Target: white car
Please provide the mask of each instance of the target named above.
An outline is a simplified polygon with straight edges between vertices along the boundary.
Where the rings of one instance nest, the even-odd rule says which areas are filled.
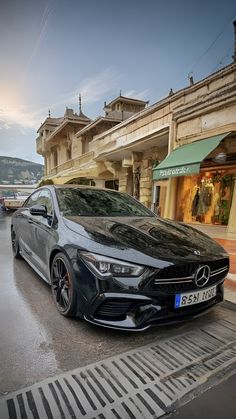
[[[30,194],[25,193],[17,192],[14,197],[10,197],[4,198],[3,205],[3,209],[8,210],[15,210],[22,207],[25,201],[28,197]]]

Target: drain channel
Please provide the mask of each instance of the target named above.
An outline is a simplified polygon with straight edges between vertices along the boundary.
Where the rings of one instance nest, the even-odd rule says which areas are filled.
[[[225,319],[210,323],[200,329],[156,342],[82,368],[77,369],[34,385],[23,390],[15,392],[0,400],[0,419],[65,419],[70,418],[74,419],[83,418],[89,419],[96,418],[106,419],[143,418],[157,418],[172,410],[171,408],[176,401],[225,368],[236,362],[236,313],[229,311],[229,316]]]

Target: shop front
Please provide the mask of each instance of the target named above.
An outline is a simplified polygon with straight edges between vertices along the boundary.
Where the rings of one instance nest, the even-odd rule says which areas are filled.
[[[236,168],[218,169],[216,168],[212,170],[202,169],[199,174],[190,176],[182,177],[178,178],[177,193],[176,220],[188,223],[202,223],[220,225],[228,225],[234,186],[234,179],[236,176]]]
[[[167,184],[167,180],[162,180],[158,181],[154,181],[153,186],[153,193],[152,206],[152,210],[158,215],[163,217],[164,215],[166,199]]]
[[[161,179],[168,178],[175,178],[175,190],[171,190],[169,195],[175,195],[174,203],[175,201],[174,219],[186,223],[203,223],[217,225],[228,225],[231,213],[233,197],[235,193],[234,188],[236,177],[236,140],[235,133],[230,132],[190,143],[178,148],[173,151],[157,166],[153,169],[153,176],[154,184]]]

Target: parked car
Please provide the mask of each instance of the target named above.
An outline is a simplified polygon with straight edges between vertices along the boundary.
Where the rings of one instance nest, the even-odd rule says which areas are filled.
[[[51,285],[53,298],[59,312],[65,316],[78,316],[88,321],[102,326],[130,330],[142,330],[152,325],[179,321],[197,316],[223,300],[223,283],[229,268],[229,256],[222,247],[206,235],[188,226],[158,217],[148,209],[129,195],[106,189],[99,189],[87,186],[65,185],[61,186],[46,186],[39,189],[30,196],[21,208],[14,213],[12,219],[11,234],[13,253],[16,258],[23,257],[43,279]]]
[[[3,208],[4,206],[4,200],[8,198],[14,198],[15,196],[14,192],[12,191],[10,191],[0,190],[0,208]]]
[[[3,203],[2,205],[4,210],[15,210],[21,207],[23,207],[22,206],[27,198],[28,198],[29,194],[25,193],[18,192],[14,193],[14,196],[10,197],[6,197],[3,199]]]
[[[0,208],[3,208],[4,204],[4,200],[7,198],[3,195],[1,196],[0,197]]]

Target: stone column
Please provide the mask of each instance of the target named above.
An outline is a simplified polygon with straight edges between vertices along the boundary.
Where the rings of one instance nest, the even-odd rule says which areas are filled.
[[[105,188],[105,180],[101,179],[96,179],[95,181],[96,187],[101,188]]]
[[[48,170],[48,175],[51,175],[51,173],[53,166],[53,154],[52,149],[49,150],[48,159],[49,164],[48,167],[49,165]]]
[[[164,218],[168,218],[173,219],[175,218],[175,212],[177,196],[177,178],[172,177],[174,178],[169,178],[168,184],[167,186],[166,201],[165,205]],[[176,131],[176,121],[172,119],[170,125],[169,133],[168,146],[168,156],[175,147]]]
[[[138,200],[140,200],[141,196],[141,187],[140,183],[141,173],[141,168],[142,158],[143,154],[139,152],[132,152],[133,166],[133,196]]]
[[[127,192],[128,178],[128,168],[126,167],[122,167],[119,174],[119,191],[122,192]]]
[[[48,168],[48,157],[46,154],[44,157],[44,176],[47,176],[49,171]]]
[[[236,178],[234,181],[234,187],[232,201],[230,213],[228,226],[227,228],[227,232],[233,234],[231,233],[236,234]]]
[[[146,207],[151,208],[152,198],[152,160],[150,159],[144,159],[142,162],[141,167],[140,188],[140,202],[146,206]]]

